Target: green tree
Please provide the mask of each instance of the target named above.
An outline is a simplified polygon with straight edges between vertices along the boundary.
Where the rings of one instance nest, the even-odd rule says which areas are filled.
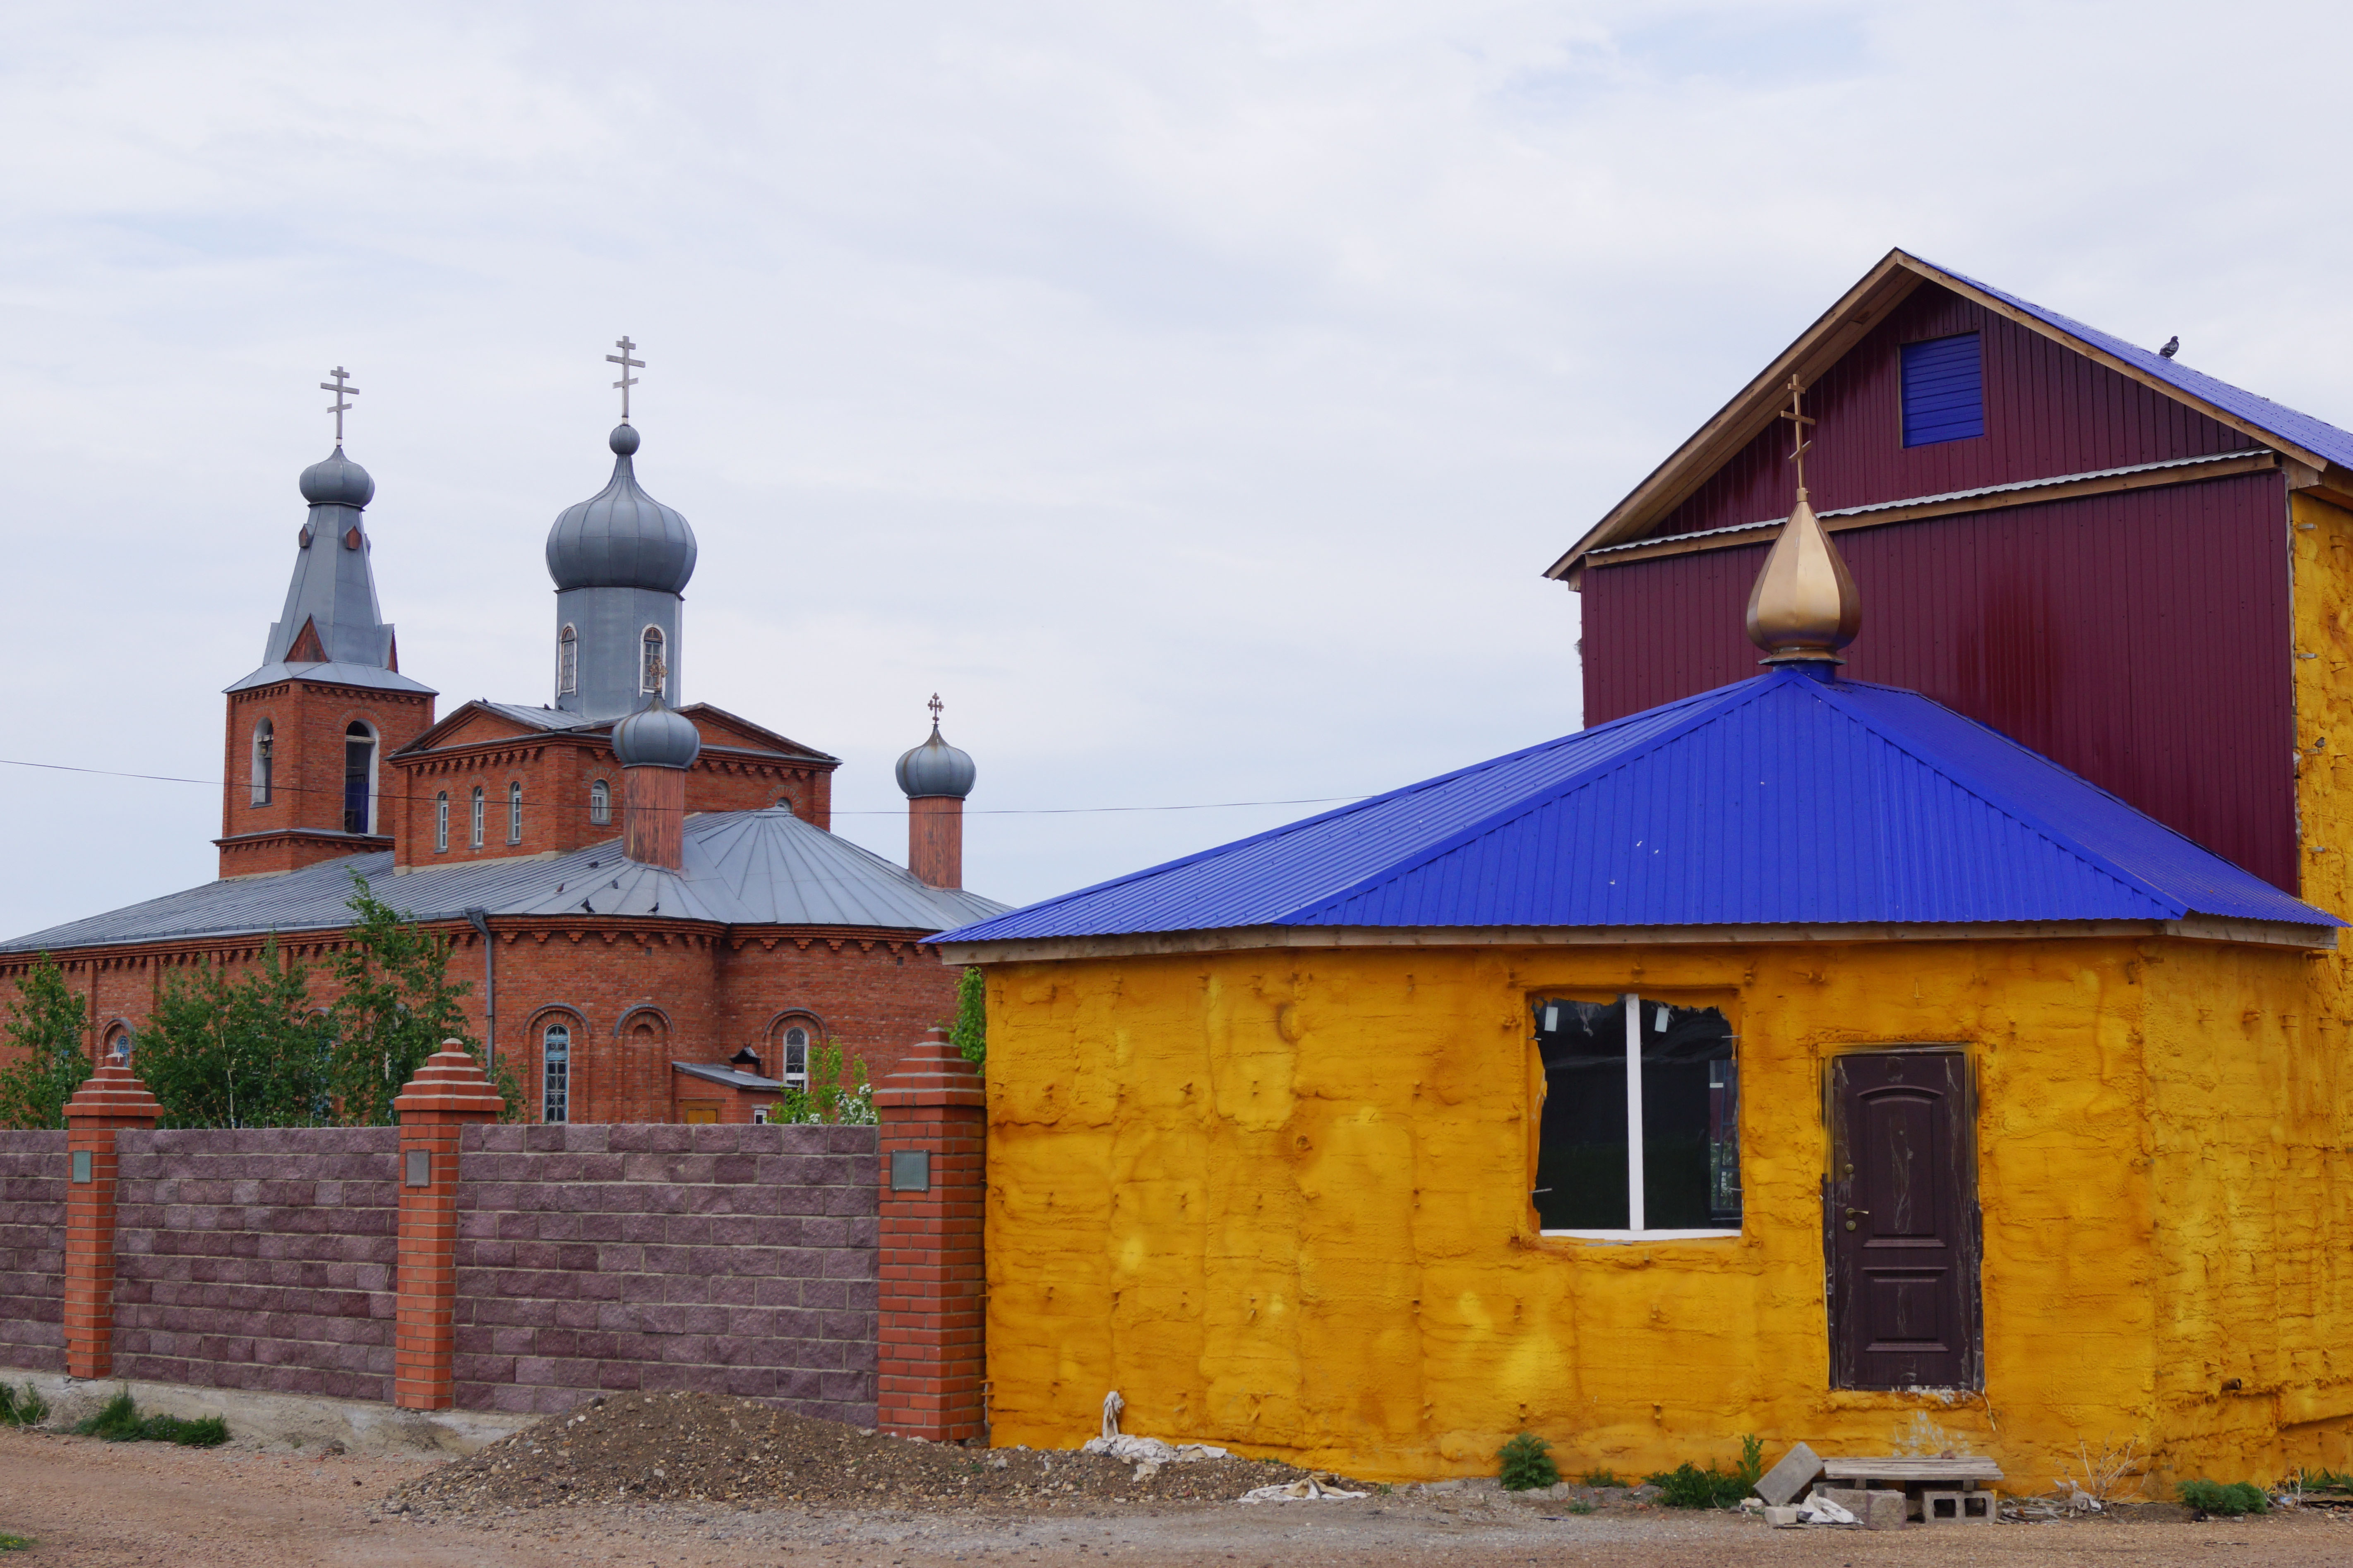
[[[987,1051],[986,985],[983,969],[967,965],[959,980],[958,1012],[950,1032],[950,1041],[965,1059],[985,1069]]]
[[[483,1043],[471,1033],[462,1005],[472,985],[448,976],[450,942],[375,897],[366,879],[353,872],[354,893],[348,905],[356,917],[332,967],[342,992],[327,1020],[333,1038],[332,1086],[343,1123],[378,1126],[396,1121],[391,1100],[445,1040],[455,1039],[480,1060]],[[505,1101],[504,1120],[522,1115],[522,1096],[511,1070],[501,1063],[493,1079]]]
[[[785,1123],[834,1123],[849,1125],[873,1125],[877,1118],[866,1068],[861,1059],[847,1058],[839,1047],[828,1042],[812,1047],[807,1060],[807,1087],[789,1087],[783,1090],[771,1120]]]
[[[17,1128],[64,1128],[64,1106],[92,1069],[83,1042],[89,1021],[85,999],[68,990],[60,968],[44,952],[30,972],[18,982],[18,994],[5,1031],[16,1058],[0,1070],[0,1126]]]
[[[328,1033],[309,998],[309,974],[302,965],[285,961],[274,939],[266,942],[257,964],[235,981],[213,964],[173,977],[139,1039],[136,1068],[162,1106],[161,1125],[174,1128],[288,1127],[318,1124],[329,1119]]]

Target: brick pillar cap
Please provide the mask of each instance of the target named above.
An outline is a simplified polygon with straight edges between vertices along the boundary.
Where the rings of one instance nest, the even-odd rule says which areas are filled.
[[[393,1108],[405,1121],[422,1114],[460,1119],[493,1120],[504,1110],[504,1100],[471,1054],[457,1039],[445,1040],[442,1048],[428,1058],[393,1102]]]
[[[935,1026],[908,1053],[900,1068],[878,1083],[872,1100],[878,1110],[906,1110],[942,1106],[985,1107],[986,1098],[980,1072],[948,1041],[945,1030]]]
[[[121,1060],[110,1057],[80,1087],[65,1108],[69,1126],[86,1124],[153,1126],[160,1115],[160,1104],[141,1079]]]

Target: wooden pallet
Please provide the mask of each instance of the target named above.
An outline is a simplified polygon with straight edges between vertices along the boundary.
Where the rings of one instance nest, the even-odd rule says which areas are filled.
[[[2004,1479],[1999,1466],[1990,1459],[1975,1457],[1947,1458],[1910,1456],[1825,1458],[1822,1479],[1833,1480],[1905,1482],[1936,1482],[2000,1481]]]

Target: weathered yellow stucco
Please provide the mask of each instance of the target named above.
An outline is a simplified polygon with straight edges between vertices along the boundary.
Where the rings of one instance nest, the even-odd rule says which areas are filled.
[[[2353,1216],[2343,1160],[2348,1120],[2344,1024],[2314,998],[2335,984],[2336,957],[2175,939],[2076,939],[1645,948],[1370,948],[1013,962],[989,968],[989,1354],[996,1441],[1068,1446],[1092,1431],[1105,1390],[1126,1397],[1129,1427],[1395,1479],[1492,1473],[1497,1447],[1523,1427],[1552,1438],[1566,1469],[1609,1465],[1624,1474],[1736,1457],[1741,1433],[1864,1452],[1952,1447],[1998,1457],[2016,1482],[2045,1487],[2079,1443],[2137,1438],[2164,1475],[2275,1476],[2295,1462],[2353,1466]],[[1821,1075],[1836,1051],[1957,1042],[1976,1063],[1987,1386],[1983,1395],[1829,1392],[1820,1185],[1826,1157]],[[1741,1037],[1744,1231],[1721,1241],[1605,1244],[1538,1237],[1528,1209],[1532,1092],[1529,994],[1625,992],[1726,1009]]]

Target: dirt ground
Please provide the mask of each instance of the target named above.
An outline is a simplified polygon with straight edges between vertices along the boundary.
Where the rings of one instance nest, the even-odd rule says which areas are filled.
[[[1121,1568],[1283,1568],[1397,1562],[1468,1568],[1519,1568],[1525,1564],[2340,1564],[2353,1561],[2353,1520],[2312,1513],[2210,1523],[2095,1521],[1912,1529],[1898,1532],[1774,1531],[1737,1516],[1613,1507],[1586,1516],[1506,1500],[1495,1494],[1396,1492],[1356,1501],[1267,1505],[1031,1497],[1018,1507],[765,1502],[754,1506],[672,1501],[455,1507],[426,1500],[465,1463],[264,1452],[238,1444],[198,1451],[0,1429],[0,1532],[31,1536],[38,1544],[1,1563],[185,1568],[575,1568],[586,1563],[666,1568],[767,1568],[784,1563],[845,1568],[933,1568],[936,1565],[1119,1564]]]

